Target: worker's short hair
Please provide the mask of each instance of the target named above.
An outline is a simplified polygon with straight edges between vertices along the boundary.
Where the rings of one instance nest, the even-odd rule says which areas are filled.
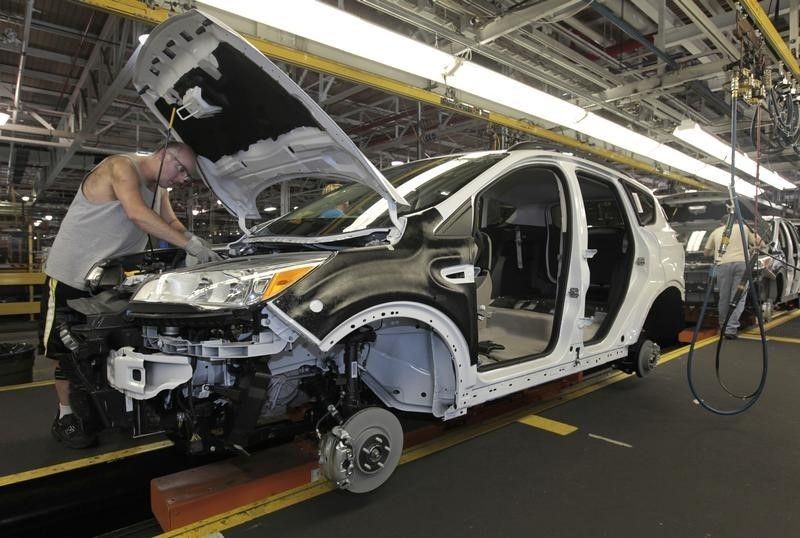
[[[174,151],[186,151],[190,152],[193,158],[196,158],[196,154],[194,150],[189,145],[182,142],[172,141],[165,146],[161,145],[157,146],[151,153],[157,153],[163,149],[167,149],[167,152]]]

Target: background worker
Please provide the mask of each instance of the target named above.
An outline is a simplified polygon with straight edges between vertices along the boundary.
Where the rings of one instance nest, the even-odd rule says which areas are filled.
[[[704,249],[705,256],[714,255],[715,261],[718,265],[717,270],[717,281],[719,290],[718,311],[720,330],[726,339],[734,339],[738,338],[737,332],[740,325],[739,319],[743,311],[747,295],[745,290],[730,316],[726,326],[722,326],[728,313],[731,301],[747,269],[746,265],[742,239],[738,225],[735,221],[733,213],[728,213],[721,219],[721,225],[711,233]],[[763,242],[745,223],[744,228],[747,238],[748,250],[765,245]],[[730,239],[724,254],[720,255],[719,251],[725,229],[730,222],[731,226]]]
[[[58,327],[72,316],[66,302],[71,299],[90,296],[84,280],[92,265],[104,259],[142,251],[146,247],[148,234],[184,249],[202,263],[220,259],[206,243],[186,229],[176,216],[170,203],[167,189],[188,184],[196,172],[196,155],[190,147],[181,143],[171,143],[149,155],[122,154],[108,157],[90,171],[83,180],[58,231],[44,268],[47,278],[41,306],[42,341],[46,356],[59,362],[55,369],[55,386],[59,402],[59,410],[51,429],[53,436],[70,448],[82,448],[95,444],[96,435],[86,431],[82,420],[74,414],[70,402],[70,383],[65,374],[61,358],[69,355],[70,351],[59,338]]]

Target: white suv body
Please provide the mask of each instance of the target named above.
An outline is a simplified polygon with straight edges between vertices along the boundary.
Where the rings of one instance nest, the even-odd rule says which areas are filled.
[[[204,181],[241,222],[246,234],[230,246],[228,260],[157,274],[133,290],[127,313],[141,332],[141,343],[111,349],[105,363],[108,384],[123,395],[129,412],[144,405],[168,424],[177,411],[183,436],[190,421],[194,448],[241,447],[259,431],[276,427],[303,413],[318,420],[325,474],[353,492],[371,489],[386,479],[348,456],[367,445],[383,468],[397,463],[381,443],[398,448],[398,426],[381,408],[427,413],[450,420],[473,406],[607,363],[643,375],[658,361],[658,341],[671,341],[681,327],[684,253],[656,200],[645,186],[610,168],[567,155],[520,146],[509,150],[437,157],[378,172],[333,121],[283,73],[242,38],[202,13],[190,12],[171,19],[152,31],[138,61],[134,82],[150,109],[166,123],[173,106],[182,114],[173,127],[175,136],[196,148]],[[352,183],[281,217],[247,229],[244,219],[258,217],[257,195],[273,184],[299,177]],[[189,397],[197,416],[169,407]],[[366,435],[376,423],[378,437]]]

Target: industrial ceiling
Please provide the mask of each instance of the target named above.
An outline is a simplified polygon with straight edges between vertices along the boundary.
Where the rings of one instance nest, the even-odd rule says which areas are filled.
[[[709,158],[671,135],[680,122],[690,120],[725,140],[731,139],[730,69],[741,57],[741,39],[736,36],[738,3],[725,0],[542,0],[343,0],[328,3],[367,20],[509,76],[703,160]],[[152,150],[164,139],[164,129],[146,109],[126,76],[126,65],[142,34],[149,32],[152,22],[135,14],[160,8],[164,16],[204,4],[191,1],[133,1],[0,0],[0,111],[11,116],[0,132],[0,220],[18,219],[23,195],[29,197],[26,210],[36,220],[51,214],[51,236],[85,173],[108,154]],[[544,146],[582,153],[594,158],[619,155],[616,164],[660,191],[673,191],[681,187],[662,167],[600,141],[559,127],[518,117],[522,130],[490,122],[482,116],[411,99],[408,93],[388,91],[369,82],[279,60],[279,64],[330,114],[376,165],[466,150],[504,148],[519,140],[537,140]],[[174,196],[179,214],[219,234],[235,232],[236,226],[202,187]],[[760,3],[790,48],[797,43],[798,0]],[[318,194],[321,185],[303,182],[282,195],[278,188],[263,194],[264,204],[287,208]],[[789,144],[764,155],[764,163],[793,183],[799,183],[795,149]],[[757,107],[743,105],[739,107],[737,139],[741,150],[755,156],[750,127]],[[776,201],[794,203],[795,191],[766,191]],[[570,148],[556,143],[564,137],[575,142]]]

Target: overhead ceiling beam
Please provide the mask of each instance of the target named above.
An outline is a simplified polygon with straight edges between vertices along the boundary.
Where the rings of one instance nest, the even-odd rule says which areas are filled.
[[[521,29],[520,35],[529,39],[518,39],[516,44],[521,44],[534,55],[541,56],[554,63],[563,69],[567,70],[602,88],[608,86],[609,83],[616,84],[622,84],[622,78],[609,72],[609,71],[573,49],[548,36],[539,30],[533,30],[529,32]],[[551,51],[557,54],[551,54],[547,51]]]
[[[689,24],[671,30],[666,41],[666,49],[676,46],[681,46],[684,42],[699,39],[704,35],[702,29],[695,24]],[[713,16],[710,19],[711,23],[722,31],[729,30],[736,24],[737,15],[736,10]],[[763,0],[758,4],[763,9],[768,9],[771,3],[775,3],[770,0]],[[782,4],[778,14],[783,15],[789,12],[789,8]]]
[[[437,21],[438,17],[425,11],[409,9],[405,2],[397,0],[359,0],[359,2],[413,25],[444,37],[460,47],[471,50],[502,66],[507,66],[541,85],[548,85],[563,92],[567,92],[577,98],[576,105],[586,108],[593,105],[606,110],[632,125],[645,128],[644,124],[636,117],[594,98],[591,92],[579,87],[575,82],[559,78],[540,66],[531,64],[526,58],[494,43],[482,45],[473,37],[444,29]],[[513,44],[518,41],[512,38]]]
[[[705,35],[722,51],[726,53],[730,60],[738,60],[740,55],[738,50],[731,41],[711,20],[693,0],[673,0]]]
[[[590,5],[593,10],[607,19],[632,38],[640,43],[648,50],[664,61],[670,68],[677,69],[679,66],[675,60],[665,51],[657,47],[646,38],[641,32],[626,21],[618,16],[604,5],[598,3],[591,0],[582,0]],[[724,100],[711,92],[706,84],[695,80],[690,80],[687,84],[694,92],[705,99],[708,104],[722,113],[726,113],[728,108]]]
[[[33,47],[28,47],[26,53],[29,57],[42,59],[68,65],[74,64],[80,67],[84,66],[84,62],[81,58],[74,59],[68,55],[56,52]],[[0,44],[0,51],[5,51],[15,53],[21,53],[21,46],[5,44]]]
[[[722,72],[729,62],[725,60],[719,60],[713,63],[692,66],[667,73],[663,76],[652,77],[606,90],[601,94],[603,99],[610,101],[633,97],[641,97],[654,90],[663,90],[682,85],[690,81],[701,80],[715,76]]]
[[[545,18],[579,3],[579,0],[547,0],[529,7],[513,11],[494,20],[486,25],[478,31],[478,40],[480,44],[485,44],[495,40],[500,37],[529,24],[541,19]]]
[[[661,21],[663,11],[663,23],[658,22],[659,35],[663,37],[663,42],[659,44],[661,48],[666,49],[667,45],[666,39],[675,29],[684,25],[680,18],[666,6],[666,0],[632,0],[635,6],[653,21]],[[684,42],[680,45],[692,55],[698,55],[698,61],[702,63],[707,63],[713,60],[710,54],[711,51],[700,37],[697,40]]]
[[[63,93],[56,90],[42,88],[30,84],[31,81],[42,81],[62,85],[66,83],[71,84],[74,79],[69,77],[52,73],[32,69],[28,66],[25,71],[25,78],[29,81],[22,89],[23,92],[28,93],[39,94],[58,97],[59,96],[63,97]],[[136,102],[138,107],[139,95],[134,91],[125,90],[122,95],[130,98]],[[16,73],[16,69],[6,65],[0,65],[0,74]],[[0,83],[0,93],[4,93],[8,85]],[[70,109],[68,115],[72,115],[73,111]],[[59,108],[63,109],[63,98],[62,103]],[[143,102],[140,108],[145,108]],[[8,98],[13,98],[13,93]],[[90,101],[94,98],[90,97]]]
[[[63,108],[66,112],[71,112],[77,100],[81,90],[88,79],[90,72],[99,62],[102,56],[102,51],[104,47],[108,46],[108,42],[115,28],[119,21],[113,15],[109,15],[106,20],[102,29],[99,35],[99,39],[86,62],[81,74],[75,84],[66,104]],[[59,123],[59,128],[63,129],[66,125],[66,119],[62,119]]]
[[[52,185],[65,165],[80,148],[83,143],[91,134],[99,121],[124,87],[130,83],[139,49],[138,47],[133,53],[108,87],[102,91],[102,96],[83,123],[82,129],[65,150],[59,150],[53,155],[52,162],[48,169],[46,178],[36,186],[36,192],[42,192]]]
[[[296,40],[284,32],[273,32],[271,41],[253,34],[269,34],[269,29],[250,20],[208,9],[209,13],[221,18],[236,31],[242,34],[258,49],[268,57],[380,89],[388,93],[444,108],[449,108],[440,94],[423,88],[427,86],[426,82],[418,77],[404,75],[385,67],[343,56],[332,49],[306,40],[301,40],[303,50],[298,50]],[[600,158],[615,161],[648,174],[660,176],[698,188],[720,188],[680,174],[668,171],[622,153],[591,145],[539,126],[528,120],[518,118],[518,112],[495,105],[498,110],[486,114],[478,108],[475,112],[459,109],[458,113],[508,127],[530,135],[585,152]],[[146,3],[134,0],[75,0],[82,4],[153,24],[163,22],[170,15],[167,10],[150,8]],[[488,108],[494,105],[475,98],[475,106]],[[366,71],[367,66],[375,71]],[[413,82],[405,82],[400,79],[406,79]]]
[[[349,98],[361,92],[366,89],[366,86],[359,84],[347,89],[342,91],[335,95],[322,100],[319,104],[322,107],[329,106]]]

